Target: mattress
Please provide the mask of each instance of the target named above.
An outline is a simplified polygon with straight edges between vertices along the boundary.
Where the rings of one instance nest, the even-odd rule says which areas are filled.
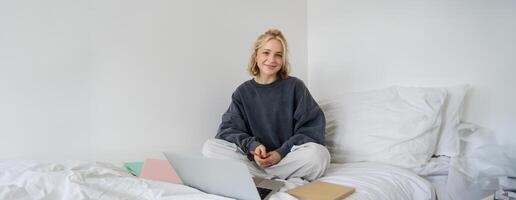
[[[62,161],[0,161],[0,199],[202,199],[229,199],[224,197],[205,193],[194,188],[182,185],[143,179],[134,176],[124,169],[118,166],[109,163],[68,160]],[[412,171],[384,164],[365,163],[332,164],[324,177],[319,180],[355,187],[356,191],[348,199],[394,199],[398,200],[409,199],[435,199],[434,190],[429,182]],[[285,185],[279,192],[273,195],[271,199],[285,200],[296,199],[285,191],[306,183],[306,181],[299,179],[284,180]]]

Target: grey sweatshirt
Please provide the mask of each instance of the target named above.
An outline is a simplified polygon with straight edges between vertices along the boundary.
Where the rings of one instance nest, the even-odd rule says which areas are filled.
[[[227,111],[223,114],[221,123],[216,138],[225,140],[234,143],[245,152],[250,160],[253,160],[251,153],[258,145],[263,144],[268,151],[276,150],[283,158],[289,153],[293,145],[300,145],[309,142],[313,142],[324,145],[325,127],[325,117],[319,106],[312,97],[303,82],[297,78],[293,77],[285,79],[279,79],[272,83],[268,84],[259,84],[252,79],[241,84],[232,95],[232,101]]]

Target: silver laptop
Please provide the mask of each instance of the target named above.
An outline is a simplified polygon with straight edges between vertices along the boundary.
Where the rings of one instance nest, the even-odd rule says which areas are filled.
[[[174,168],[184,184],[208,193],[237,199],[248,200],[253,200],[268,199],[274,193],[278,191],[284,184],[283,182],[260,178],[252,178],[245,164],[229,160],[223,160],[207,158],[200,156],[185,155],[174,153],[164,152],[164,155]]]

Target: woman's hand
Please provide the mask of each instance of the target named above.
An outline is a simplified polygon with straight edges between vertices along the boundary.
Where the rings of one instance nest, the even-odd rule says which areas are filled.
[[[264,145],[258,145],[252,152],[253,156],[254,154],[254,159],[257,165],[261,167],[264,167],[265,161],[264,161],[267,156],[267,154],[266,149]]]
[[[264,160],[264,167],[269,167],[275,165],[280,162],[282,158],[280,154],[276,151],[272,151],[267,153],[267,156]]]
[[[280,155],[277,151],[266,152],[266,150],[265,146],[261,145],[257,146],[259,147],[256,147],[254,151],[253,150],[254,159],[258,166],[264,168],[272,166],[276,164],[282,159]]]
[[[252,153],[256,159],[257,155],[258,157],[263,159],[263,158],[267,157],[267,153],[266,148],[264,145],[261,144],[255,148]]]

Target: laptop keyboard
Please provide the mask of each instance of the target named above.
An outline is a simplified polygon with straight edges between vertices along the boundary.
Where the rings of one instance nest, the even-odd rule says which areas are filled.
[[[264,188],[257,187],[257,189],[261,199],[264,199],[271,191],[272,193],[272,190]]]

